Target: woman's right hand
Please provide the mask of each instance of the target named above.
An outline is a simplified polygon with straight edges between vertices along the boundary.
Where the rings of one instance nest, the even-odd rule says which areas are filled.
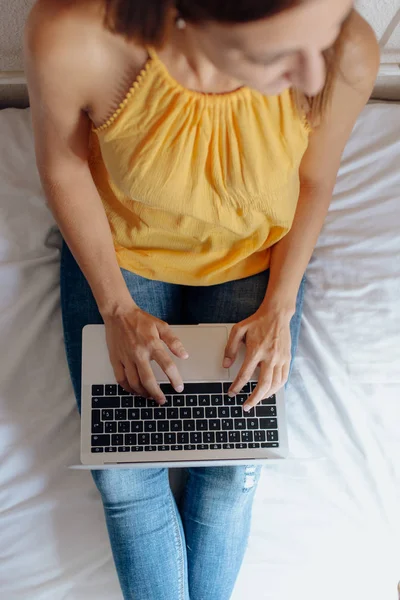
[[[165,403],[165,397],[157,382],[150,364],[150,360],[155,360],[166,374],[175,390],[180,393],[183,389],[183,381],[176,365],[167,351],[166,345],[175,356],[181,359],[188,359],[188,354],[179,339],[172,331],[167,323],[141,310],[132,300],[132,304],[117,308],[112,315],[103,316],[106,330],[106,337],[111,363],[113,367],[116,380],[123,388],[129,392],[152,398],[160,404]]]

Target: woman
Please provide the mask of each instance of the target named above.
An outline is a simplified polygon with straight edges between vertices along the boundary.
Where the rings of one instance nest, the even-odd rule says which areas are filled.
[[[40,0],[31,12],[26,31],[25,52],[38,166],[47,198],[64,238],[61,269],[62,310],[67,358],[79,408],[80,402],[81,328],[88,323],[105,323],[108,348],[116,379],[126,390],[154,398],[161,405],[164,400],[149,363],[156,359],[178,392],[184,383],[166,348],[179,358],[188,354],[168,326],[173,323],[235,322],[223,359],[225,367],[234,362],[240,342],[246,344],[246,358],[230,391],[237,394],[259,364],[260,382],[247,403],[250,408],[285,384],[298,338],[302,298],[302,279],[329,206],[342,152],[358,115],[370,96],[380,60],[374,33],[347,0],[181,0],[94,0],[85,2]],[[191,468],[179,508],[171,495],[166,469],[145,469],[93,471],[93,477],[102,497],[111,544],[124,598],[140,600],[229,599],[247,546],[252,503],[261,468],[248,467]]]

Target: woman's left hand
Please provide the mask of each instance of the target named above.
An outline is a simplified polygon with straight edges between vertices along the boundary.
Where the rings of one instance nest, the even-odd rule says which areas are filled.
[[[223,365],[226,369],[234,363],[241,343],[246,343],[246,355],[242,366],[228,393],[231,397],[238,394],[252,376],[257,366],[261,367],[257,386],[242,408],[247,411],[256,405],[263,399],[272,396],[285,384],[288,378],[291,358],[291,345],[290,322],[292,314],[278,312],[262,307],[255,314],[235,325],[232,329],[225,351]]]

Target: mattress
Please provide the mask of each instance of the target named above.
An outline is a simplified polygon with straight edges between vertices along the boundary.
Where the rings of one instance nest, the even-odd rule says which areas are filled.
[[[399,552],[400,522],[400,234],[400,104],[370,104],[363,111],[345,151],[329,214],[307,271],[307,283],[300,344],[287,397],[291,459],[264,466],[255,501],[250,541],[232,600],[292,600],[396,600],[400,575]],[[29,111],[7,110],[0,113],[0,598],[13,600],[122,600],[111,556],[99,495],[88,472],[71,471],[67,466],[79,462],[79,422],[63,346],[59,286],[60,234],[44,199],[35,164]]]

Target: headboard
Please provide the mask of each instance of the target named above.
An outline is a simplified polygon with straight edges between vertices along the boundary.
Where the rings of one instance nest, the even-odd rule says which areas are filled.
[[[23,28],[26,16],[35,0],[1,0],[0,29],[0,109],[9,106],[22,107],[27,106],[28,100],[23,70],[21,51],[21,43]],[[373,96],[374,98],[393,99],[400,100],[400,13],[399,0],[359,0],[355,2],[357,8],[370,23],[374,27],[382,49],[381,69]]]

